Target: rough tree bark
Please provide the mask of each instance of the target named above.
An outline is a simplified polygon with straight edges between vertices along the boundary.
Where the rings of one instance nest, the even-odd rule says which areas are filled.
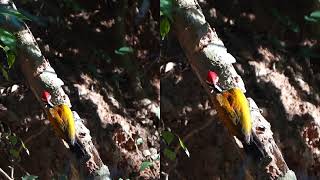
[[[193,70],[196,74],[202,85],[206,90],[217,112],[223,112],[216,98],[215,94],[210,93],[210,91],[206,81],[207,71],[213,70],[219,73],[219,82],[223,89],[238,87],[245,92],[244,82],[236,72],[232,64],[236,62],[235,58],[230,54],[227,51],[223,43],[218,37],[214,29],[207,23],[199,5],[195,0],[175,0],[172,12],[173,21],[172,26],[175,33],[189,61]],[[264,118],[261,114],[258,107],[252,99],[248,98],[250,105],[251,114],[253,121],[253,128],[259,139],[262,142],[264,150],[271,159],[266,163],[249,161],[247,168],[254,179],[296,179],[294,172],[289,169],[283,157],[279,148],[276,144],[273,138],[270,124]],[[234,143],[242,158],[246,158],[244,152],[241,148],[241,144],[237,143]]]
[[[57,77],[57,75],[54,70],[50,65],[48,61],[42,54],[31,32],[25,23],[18,22],[13,18],[6,18],[6,20],[0,23],[0,27],[1,27],[15,34],[17,38],[17,60],[26,79],[30,88],[41,105],[44,109],[44,105],[41,99],[41,93],[45,90],[49,91],[52,95],[53,104],[61,104],[59,103],[67,104],[71,107],[70,101],[68,97],[62,89],[63,81]],[[109,170],[107,166],[103,164],[98,152],[92,142],[89,130],[84,125],[81,119],[75,111],[73,111],[75,119],[76,131],[76,137],[78,141],[82,146],[88,157],[79,159],[74,155],[69,157],[72,159],[72,170],[69,175],[69,179],[111,179]],[[16,9],[16,8],[13,2],[9,0],[0,0],[0,7],[11,9]]]

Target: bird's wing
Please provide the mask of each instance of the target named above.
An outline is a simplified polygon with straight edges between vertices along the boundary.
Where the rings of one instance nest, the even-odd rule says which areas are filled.
[[[59,106],[55,106],[54,108],[50,108],[49,111],[51,115],[54,118],[55,122],[53,122],[57,124],[59,129],[62,131],[64,131],[65,127],[66,129],[66,124],[63,119],[63,109]]]
[[[65,136],[68,137],[68,141],[69,139],[72,144],[73,144],[75,139],[75,133],[76,135],[75,128],[75,124],[73,114],[71,110],[68,105],[63,104],[61,105],[60,106],[63,113],[61,114],[61,118],[63,119],[65,127]]]
[[[64,124],[63,121],[60,116],[58,112],[53,108],[49,108],[48,113],[49,111],[49,120],[53,127],[55,132],[59,137],[63,138],[64,136],[64,126],[63,128]]]
[[[60,106],[61,112],[60,116],[63,120],[65,125],[67,125],[71,122],[68,122],[69,119],[70,121],[71,117],[73,121],[73,116],[72,112],[68,106],[63,104],[61,105]]]
[[[231,98],[232,98],[230,93],[226,92],[222,93],[224,94],[219,94],[217,95],[217,99],[220,105],[225,109],[227,114],[234,124],[235,125],[237,125],[240,119],[239,118],[237,114],[234,110],[232,106],[232,103]]]

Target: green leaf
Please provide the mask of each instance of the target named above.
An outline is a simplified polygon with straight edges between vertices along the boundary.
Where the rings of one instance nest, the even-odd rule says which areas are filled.
[[[138,171],[142,171],[145,170],[145,169],[150,167],[153,166],[153,162],[149,161],[145,161],[141,163],[140,170]]]
[[[310,15],[310,17],[317,19],[320,19],[320,11],[319,10],[312,12]]]
[[[161,15],[168,17],[171,21],[172,19],[172,11],[173,7],[172,0],[160,0],[160,15]]]
[[[26,175],[21,178],[23,180],[33,180],[38,179],[38,176],[30,175]]]
[[[123,47],[122,47],[117,50],[115,50],[115,53],[120,55],[124,55],[129,53],[133,53],[133,49],[134,48],[125,46]]]
[[[9,16],[17,18],[20,21],[27,20],[31,20],[25,16],[18,11],[14,9],[0,8],[0,14],[4,15],[5,16]]]
[[[165,140],[168,145],[170,145],[174,138],[174,134],[171,132],[167,131],[163,131],[161,135],[164,140]]]
[[[15,61],[15,53],[12,51],[8,51],[7,54],[7,61],[10,69],[12,67]]]
[[[165,17],[161,19],[160,26],[160,34],[162,39],[164,39],[167,34],[169,33],[170,29],[170,23],[168,19],[168,18]]]
[[[188,157],[190,157],[190,154],[187,148],[183,142],[180,138],[181,137],[178,137],[180,145],[183,149]]]
[[[304,16],[304,18],[306,21],[313,22],[320,22],[319,20],[308,16]]]
[[[20,139],[22,149],[24,149],[27,154],[30,155],[30,153],[28,149],[22,140]]]
[[[6,78],[4,79],[9,80],[8,72],[2,67],[1,66],[2,75]]]
[[[11,33],[1,28],[0,29],[0,39],[3,43],[4,44],[10,48],[8,49],[15,49],[16,45],[16,37]]]
[[[9,140],[12,145],[15,146],[16,145],[18,140],[16,136],[12,135],[10,137],[9,135]]]
[[[19,158],[19,152],[18,151],[14,149],[10,149],[9,151],[12,156],[16,158]]]
[[[309,14],[311,15],[308,16],[304,16],[304,19],[307,21],[318,23],[320,23],[320,11],[318,10],[316,11],[315,11]]]
[[[176,153],[170,149],[169,148],[165,148],[164,151],[164,153],[165,157],[166,157],[171,160],[174,161],[176,158]]]

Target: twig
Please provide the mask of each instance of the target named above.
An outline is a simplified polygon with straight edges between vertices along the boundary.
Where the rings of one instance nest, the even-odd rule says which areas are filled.
[[[14,167],[10,166],[8,166],[11,170],[11,178],[15,179],[14,178]]]
[[[48,128],[46,126],[42,128],[39,132],[28,137],[24,142],[24,144],[28,144],[30,141],[39,136]]]
[[[11,180],[15,180],[13,179],[4,171],[0,168],[0,172],[6,179]]]
[[[187,142],[190,138],[201,131],[206,128],[212,123],[214,118],[209,118],[206,123],[201,126],[197,128],[192,130],[192,131],[187,134],[182,138],[183,142]],[[177,154],[181,146],[179,145],[181,144],[178,144],[175,149],[175,153]]]
[[[181,139],[185,142],[186,142],[193,136],[204,129],[208,127],[213,121],[211,121],[215,118],[210,118],[205,124],[193,130],[186,135]],[[176,167],[178,163],[177,158],[175,161],[168,170],[167,172],[169,175],[171,171]],[[179,143],[175,148],[174,152],[175,152],[176,155],[181,147]]]

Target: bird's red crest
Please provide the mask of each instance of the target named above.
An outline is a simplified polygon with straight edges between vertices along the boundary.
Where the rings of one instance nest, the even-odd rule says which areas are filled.
[[[41,98],[42,98],[42,101],[49,102],[51,98],[51,94],[47,91],[43,91]]]
[[[207,76],[207,82],[210,84],[215,85],[218,81],[219,77],[218,77],[217,73],[213,72],[215,71],[210,71],[209,69]]]

